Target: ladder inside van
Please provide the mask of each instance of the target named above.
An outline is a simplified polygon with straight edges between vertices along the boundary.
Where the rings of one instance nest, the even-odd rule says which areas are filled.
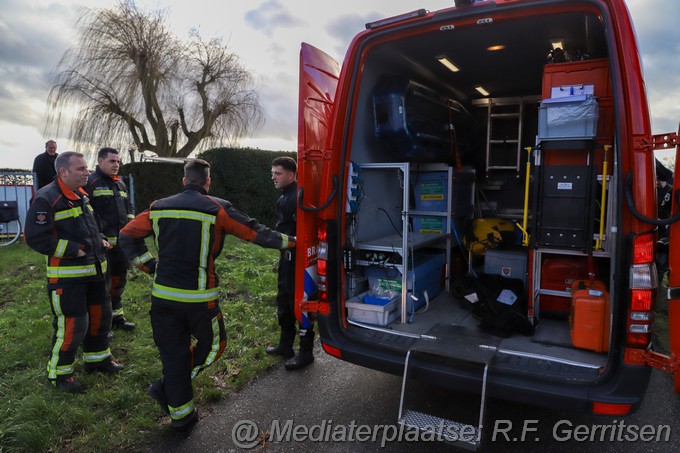
[[[489,366],[496,352],[496,344],[488,344],[484,341],[476,342],[464,341],[464,335],[447,336],[444,338],[436,336],[425,336],[414,344],[407,353],[404,366],[398,418],[398,424],[433,434],[435,438],[469,450],[477,450],[481,444],[486,402],[486,390]],[[413,379],[412,365],[420,358],[429,357],[430,361],[433,357],[443,364],[465,364],[472,370],[479,373],[481,384],[479,414],[477,426],[406,408],[405,406],[407,383],[409,379]],[[433,329],[437,331],[438,326]]]

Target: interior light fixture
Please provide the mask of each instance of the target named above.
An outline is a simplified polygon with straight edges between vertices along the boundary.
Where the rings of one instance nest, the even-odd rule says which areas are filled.
[[[505,49],[506,46],[504,45],[494,45],[487,47],[488,52],[489,51],[499,51]]]
[[[474,87],[476,91],[477,91],[484,96],[489,96],[490,93],[480,85]]]
[[[438,56],[440,57],[436,57],[439,62],[451,71],[454,72],[459,72],[460,70],[457,66],[446,57],[444,56]]]
[[[552,50],[559,48],[563,50],[564,50],[564,44],[562,39],[552,39],[551,42]]]

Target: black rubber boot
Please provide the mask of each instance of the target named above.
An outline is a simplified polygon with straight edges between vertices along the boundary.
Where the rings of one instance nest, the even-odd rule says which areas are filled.
[[[280,356],[284,358],[290,358],[294,356],[293,346],[295,335],[295,326],[292,326],[292,328],[282,328],[278,345],[274,346],[269,346],[265,348],[265,352],[270,355],[275,355]]]
[[[112,319],[112,329],[118,329],[126,331],[130,331],[135,329],[136,325],[132,322],[126,320],[125,316],[118,316]]]
[[[147,393],[150,397],[156,401],[166,414],[169,414],[169,410],[164,388],[164,381],[162,377],[152,383],[148,388]]]
[[[300,350],[296,353],[294,357],[287,361],[284,366],[288,370],[295,370],[303,368],[312,363],[314,360],[313,352],[314,332],[311,328],[309,329],[302,329],[300,332]]]

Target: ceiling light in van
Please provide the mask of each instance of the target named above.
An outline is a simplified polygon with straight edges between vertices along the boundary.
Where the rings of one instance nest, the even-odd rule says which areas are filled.
[[[494,45],[487,47],[488,52],[489,51],[499,51],[505,49],[506,46],[504,45]]]
[[[481,86],[475,86],[474,88],[481,94],[484,96],[489,96],[490,93],[485,89]]]
[[[562,39],[552,39],[551,42],[552,50],[559,48],[563,50],[564,50],[564,44]]]
[[[457,72],[461,70],[452,62],[446,57],[444,56],[440,56],[436,57],[438,61],[452,72]]]

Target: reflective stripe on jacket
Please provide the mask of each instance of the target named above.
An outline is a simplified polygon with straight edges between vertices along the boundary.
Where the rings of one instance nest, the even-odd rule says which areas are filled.
[[[94,173],[90,175],[87,185],[84,188],[90,197],[90,201],[100,222],[100,226],[109,243],[113,246],[118,245],[118,236],[119,232],[134,216],[134,212],[129,199],[127,188],[124,182],[117,176],[112,177],[105,174],[97,167]]]
[[[38,191],[27,213],[25,221],[25,236],[27,244],[34,250],[47,256],[46,272],[50,283],[98,279],[102,279],[106,270],[106,250],[102,242],[104,237],[99,230],[98,224],[86,193],[81,189],[74,193],[58,179],[53,182]],[[76,256],[80,250],[85,252],[85,256]]]
[[[154,202],[149,209],[136,217],[121,230],[120,244],[129,259],[143,270],[148,271],[155,266],[155,277],[151,294],[158,298],[178,302],[207,302],[217,299],[218,276],[215,270],[214,261],[222,251],[225,235],[230,234],[263,247],[281,249],[288,248],[295,245],[293,238],[266,227],[234,208],[229,201],[210,196],[199,186],[187,185],[182,193]],[[143,238],[153,235],[159,254],[157,266],[152,260]]]

